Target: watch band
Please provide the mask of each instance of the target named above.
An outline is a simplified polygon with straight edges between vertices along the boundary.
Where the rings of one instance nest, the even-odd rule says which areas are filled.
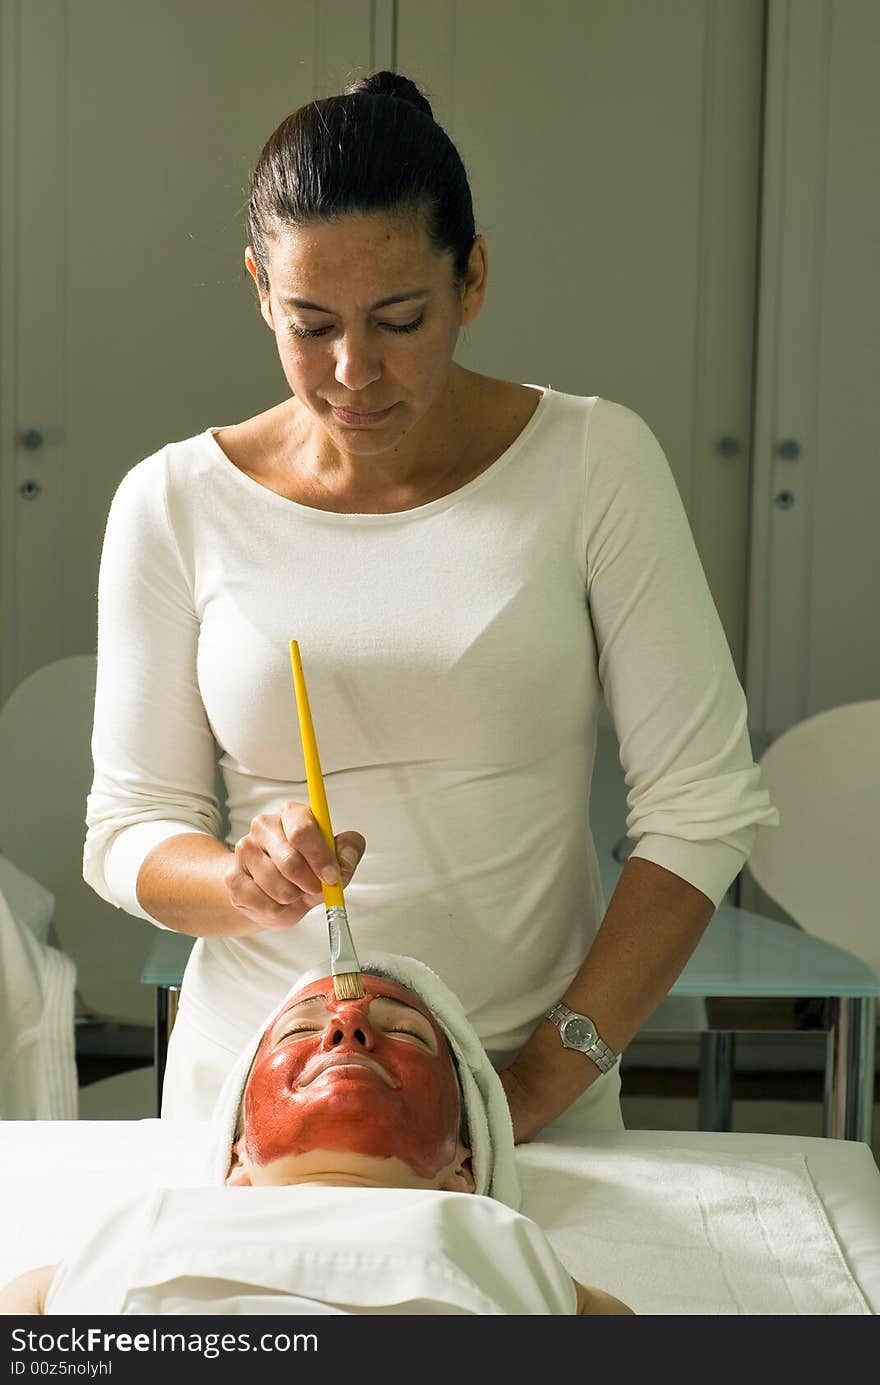
[[[559,1029],[564,1045],[568,1047],[577,1048],[593,1061],[602,1073],[608,1072],[616,1064],[618,1056],[600,1037],[593,1021],[587,1016],[572,1010],[562,1002],[558,1002],[545,1012],[545,1018],[549,1019]],[[581,1019],[589,1024],[595,1035],[593,1042],[585,1047],[566,1045],[561,1031],[564,1022],[572,1018]]]

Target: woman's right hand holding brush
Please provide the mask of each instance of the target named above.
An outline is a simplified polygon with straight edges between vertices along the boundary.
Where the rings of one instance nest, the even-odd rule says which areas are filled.
[[[239,839],[230,858],[224,877],[231,904],[250,920],[265,929],[282,929],[295,925],[309,911],[323,902],[322,883],[341,883],[344,890],[354,875],[366,846],[365,837],[354,830],[335,835],[336,860],[308,804],[290,801],[277,813],[261,814],[254,818],[247,834]]]

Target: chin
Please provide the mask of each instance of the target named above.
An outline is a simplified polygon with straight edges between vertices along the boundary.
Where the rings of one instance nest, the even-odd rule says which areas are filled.
[[[349,431],[342,427],[334,420],[334,426],[326,430],[338,452],[349,455],[376,456],[387,454],[397,448],[401,440],[403,430],[361,430],[353,429]]]

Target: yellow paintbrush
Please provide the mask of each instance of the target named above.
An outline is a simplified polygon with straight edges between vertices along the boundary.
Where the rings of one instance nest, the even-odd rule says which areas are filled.
[[[331,885],[321,882],[329,929],[331,970],[336,999],[360,999],[365,994],[361,979],[360,967],[351,936],[341,884]],[[297,640],[290,640],[290,652],[295,693],[306,771],[310,808],[335,859],[335,845],[301,660]]]

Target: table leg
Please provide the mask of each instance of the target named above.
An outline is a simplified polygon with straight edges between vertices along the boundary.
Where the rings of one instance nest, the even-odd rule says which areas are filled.
[[[848,1139],[871,1143],[873,1118],[875,1071],[876,1002],[873,997],[839,997],[833,1001],[833,1021],[829,1029],[826,1045],[823,1133],[825,1137]]]
[[[699,1108],[698,1129],[706,1131],[730,1131],[732,1122],[732,1082],[734,1047],[734,1036],[732,1032],[721,1031],[700,1034]]]
[[[165,986],[158,985],[155,990],[154,1053],[154,1073],[156,1100],[155,1113],[157,1117],[161,1115],[161,1102],[167,1051],[167,1039],[168,991]]]
[[[156,1115],[160,1117],[164,1078],[167,1056],[168,1041],[176,1018],[180,988],[160,985],[156,989],[154,1040],[154,1061],[156,1101]]]

